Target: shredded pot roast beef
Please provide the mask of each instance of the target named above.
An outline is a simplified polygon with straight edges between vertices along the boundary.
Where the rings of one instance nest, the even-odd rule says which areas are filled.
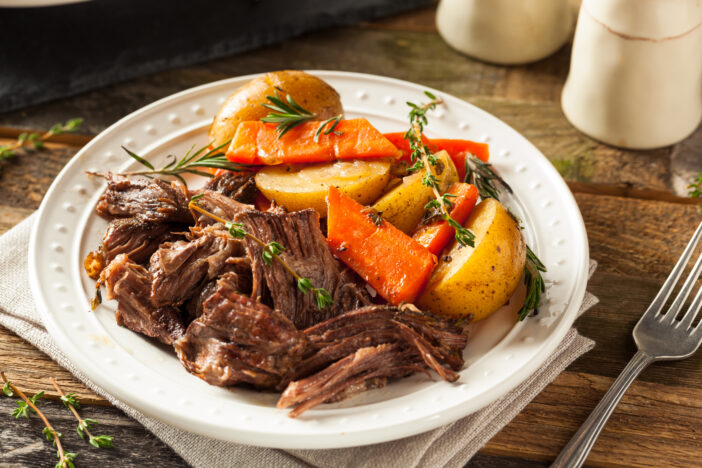
[[[277,389],[289,381],[288,377],[304,354],[307,344],[304,334],[296,329],[292,322],[282,314],[241,294],[232,283],[222,277],[217,283],[216,291],[205,301],[203,314],[191,323],[182,339],[175,343],[175,349],[181,361],[189,371],[212,385],[231,386],[241,383],[248,383],[257,387]]]
[[[118,324],[132,330],[157,339],[162,342],[170,345],[183,334],[185,327],[180,310],[172,306],[160,307],[155,307],[148,298],[151,287],[151,279],[148,271],[142,267],[134,263],[124,254],[119,254],[105,269],[105,282],[108,299],[116,299],[118,303],[116,318]]]
[[[462,352],[467,342],[466,323],[422,313],[412,305],[397,307],[373,305],[362,280],[331,255],[314,209],[288,213],[276,206],[262,213],[251,205],[258,194],[252,176],[226,173],[211,179],[204,189],[189,193],[178,185],[154,179],[124,177],[107,173],[108,186],[96,206],[97,213],[111,220],[104,238],[101,255],[108,264],[102,272],[108,299],[117,299],[116,323],[172,346],[186,369],[212,385],[228,387],[240,384],[284,392],[277,405],[282,408],[292,407],[292,418],[321,403],[339,401],[364,391],[384,386],[388,379],[431,370],[447,381],[455,381],[463,364]],[[277,242],[285,248],[280,257],[297,273],[331,294],[334,304],[319,310],[312,294],[300,291],[294,277],[276,260],[270,266],[264,262],[260,245],[248,238],[234,239],[222,224],[188,210],[188,197],[197,194],[200,207],[222,218],[243,224],[245,229],[265,243]]]
[[[252,298],[265,301],[269,298],[274,308],[289,317],[298,329],[302,329],[349,310],[368,303],[366,291],[351,281],[348,274],[343,271],[339,263],[332,255],[320,230],[318,214],[313,210],[309,209],[290,213],[278,213],[254,211],[241,212],[236,219],[265,243],[276,241],[286,248],[281,256],[301,277],[310,279],[312,284],[329,292],[334,300],[334,306],[319,310],[312,295],[301,291],[296,286],[296,281],[280,263],[274,262],[270,265],[265,264],[262,257],[262,247],[251,239],[245,240],[248,253],[252,260],[253,286]]]
[[[130,179],[124,176],[108,173],[104,175],[108,185],[98,201],[96,208],[97,213],[106,217],[129,217],[138,216],[142,219],[189,224],[193,222],[192,216],[188,210],[186,195],[181,187],[158,179],[149,179],[145,177],[137,177]]]

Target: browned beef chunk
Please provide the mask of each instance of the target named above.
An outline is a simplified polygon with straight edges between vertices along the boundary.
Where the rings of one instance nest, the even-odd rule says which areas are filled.
[[[303,356],[306,348],[306,340],[304,334],[296,329],[290,320],[278,312],[239,293],[225,278],[217,281],[216,291],[205,301],[203,314],[189,325],[185,334],[174,346],[179,358],[187,370],[213,385],[230,386],[242,383],[248,383],[260,388],[282,388],[288,383],[291,371]]]
[[[178,236],[171,231],[183,231],[188,227],[155,221],[145,220],[138,217],[113,219],[108,226],[103,242],[103,251],[106,261],[109,262],[120,254],[127,254],[132,261],[140,264],[148,260],[152,254],[156,251],[161,243],[176,240]]]
[[[252,287],[251,266],[249,257],[231,257],[225,261],[223,272],[217,278],[228,282],[233,289],[245,295],[249,295]],[[204,302],[216,291],[218,279],[214,279],[202,285],[186,303],[185,307],[190,321],[202,315]]]
[[[283,213],[252,211],[243,212],[237,216],[236,220],[244,224],[247,231],[254,233],[265,243],[276,241],[286,249],[281,256],[301,277],[308,278],[315,287],[324,288],[332,295],[335,304],[320,311],[317,307],[313,295],[309,293],[302,293],[298,288],[295,280],[285,268],[277,262],[267,265],[262,261],[262,248],[255,242],[249,239],[245,239],[247,250],[252,262],[253,284],[252,297],[258,300],[270,301],[274,308],[289,317],[298,329],[302,329],[325,320],[351,308],[355,308],[366,303],[367,295],[365,288],[359,288],[344,271],[339,263],[331,254],[319,227],[319,217],[313,209],[289,213]]]
[[[185,329],[181,313],[176,307],[154,307],[149,299],[149,293],[151,286],[151,279],[148,271],[130,260],[126,255],[120,254],[105,268],[105,281],[108,299],[115,299],[119,302],[115,318],[118,324],[132,330],[157,339],[166,344],[171,344],[183,334]]]
[[[289,417],[296,417],[312,407],[327,401],[337,401],[342,397],[349,397],[368,389],[384,386],[387,378],[397,378],[406,376],[418,371],[424,371],[424,363],[410,347],[397,344],[383,344],[381,345],[361,348],[316,374],[304,379],[290,383],[281,396],[277,404],[278,408],[285,408],[297,404],[299,405],[290,412]]]
[[[180,186],[157,179],[150,179],[143,177],[128,178],[123,176],[107,173],[105,177],[108,183],[107,187],[98,201],[95,211],[100,215],[108,217],[129,217],[138,216],[143,219],[188,224],[193,224],[193,218],[187,208],[187,202],[186,195]]]
[[[223,172],[208,181],[204,188],[210,190],[218,192],[239,202],[247,204],[253,204],[259,192],[257,188],[252,174],[239,174],[232,172]]]
[[[190,240],[164,243],[152,256],[150,262],[150,271],[152,278],[150,297],[154,306],[173,305],[179,305],[192,296],[202,284],[217,277],[223,270],[228,257],[244,255],[244,250],[241,241],[233,238],[227,231],[220,229],[215,226],[207,226],[203,228],[193,227],[189,236]]]
[[[303,380],[292,382],[281,398],[278,406],[285,407],[301,403],[292,413],[293,417],[318,404],[327,401],[337,401],[369,388],[383,385],[386,378],[403,376],[416,371],[431,368],[445,380],[454,381],[458,379],[456,372],[463,367],[462,352],[467,342],[466,327],[467,321],[460,324],[454,320],[423,313],[410,305],[401,309],[389,306],[369,306],[343,314],[306,329],[305,334],[309,341],[309,350],[305,358],[296,368],[294,378]]]
[[[256,209],[252,205],[242,204],[227,196],[217,192],[209,190],[202,190],[194,193],[200,197],[197,200],[197,204],[207,211],[228,221],[232,221],[237,214],[244,211]],[[204,214],[196,213],[197,218],[196,222],[198,226],[202,226],[216,224],[216,221]]]

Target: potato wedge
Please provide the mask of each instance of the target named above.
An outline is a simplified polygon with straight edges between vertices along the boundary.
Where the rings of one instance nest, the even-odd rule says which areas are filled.
[[[416,229],[425,212],[425,206],[434,196],[432,189],[421,182],[425,171],[420,171],[404,177],[401,184],[388,192],[374,204],[373,208],[382,213],[383,218],[387,220],[397,228],[409,235]],[[436,154],[442,164],[441,174],[434,168],[433,173],[439,180],[440,192],[444,193],[453,183],[458,182],[458,173],[450,157],[447,152],[442,151]]]
[[[460,317],[464,317],[473,314],[473,320],[481,320],[500,308],[512,296],[522,277],[526,259],[526,246],[517,222],[502,204],[493,199],[486,199],[476,206],[464,226],[472,230],[475,235],[475,247],[462,247],[455,242],[449,251],[442,257],[427,286],[417,302],[418,306],[437,314]]]
[[[390,170],[391,162],[379,160],[352,160],[308,165],[284,165],[264,167],[255,176],[256,185],[264,196],[291,211],[314,208],[322,218],[327,216],[327,205],[326,198],[329,186],[333,186],[363,205],[371,203],[379,197],[390,179]]]
[[[302,107],[316,115],[316,120],[325,120],[343,113],[343,108],[338,94],[335,89],[322,80],[305,72],[292,70],[271,72],[252,80],[240,88],[225,101],[214,119],[209,131],[209,138],[217,146],[229,140],[233,137],[240,122],[248,120],[259,120],[267,115],[271,111],[261,105],[267,102],[266,96],[273,96],[276,90],[283,99],[287,93]]]

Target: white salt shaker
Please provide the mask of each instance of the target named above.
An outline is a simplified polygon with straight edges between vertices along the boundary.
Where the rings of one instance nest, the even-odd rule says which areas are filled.
[[[580,11],[574,39],[570,70],[562,95],[562,105],[565,115],[576,128],[598,140],[617,146],[638,149],[647,149],[671,145],[685,138],[696,129],[702,119],[702,0],[583,0]]]
[[[443,39],[452,47],[461,52],[484,61],[501,64],[520,64],[539,60],[557,51],[570,37],[574,21],[574,11],[568,0],[441,0],[437,10],[436,19],[437,28]]]

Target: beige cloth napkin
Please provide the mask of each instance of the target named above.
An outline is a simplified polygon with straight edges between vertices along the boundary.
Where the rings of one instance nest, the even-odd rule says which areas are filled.
[[[224,442],[182,431],[145,416],[114,397],[93,383],[63,355],[43,326],[32,299],[28,282],[27,250],[29,236],[34,217],[30,216],[0,238],[0,314],[0,324],[10,329],[48,355],[93,390],[140,423],[172,448],[191,465],[197,467],[219,467],[230,466],[295,468],[309,465],[323,467],[438,467],[442,466],[461,468],[488,441],[509,422],[549,383],[572,362],[593,347],[594,342],[579,335],[575,329],[571,329],[555,352],[540,369],[514,391],[480,411],[456,422],[422,434],[399,440],[363,447],[327,450],[284,450],[256,447]],[[599,301],[587,292],[579,313],[584,312]],[[593,262],[590,266],[591,275],[597,265]]]

